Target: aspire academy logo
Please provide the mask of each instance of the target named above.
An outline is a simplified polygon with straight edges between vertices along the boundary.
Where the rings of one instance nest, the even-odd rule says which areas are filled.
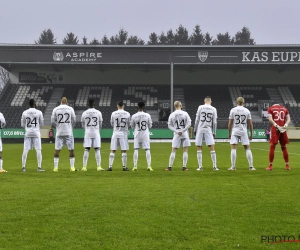
[[[96,59],[102,58],[102,53],[96,52],[68,52],[70,51],[65,52],[65,55],[62,51],[58,52],[56,50],[53,54],[53,60],[57,62],[62,62],[65,58],[65,61],[78,62],[94,62],[98,60]]]

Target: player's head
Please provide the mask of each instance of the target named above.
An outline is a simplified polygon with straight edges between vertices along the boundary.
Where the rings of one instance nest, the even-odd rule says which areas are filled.
[[[138,105],[139,110],[143,110],[145,106],[145,103],[143,102],[139,102]]]
[[[61,104],[67,104],[67,98],[66,97],[62,97],[61,102]]]
[[[237,105],[241,106],[244,105],[245,102],[243,97],[238,97],[236,100]]]
[[[94,99],[89,99],[88,104],[90,108],[93,108],[94,106]]]
[[[177,110],[182,108],[182,105],[180,101],[175,101],[174,104],[175,109]]]
[[[32,108],[36,107],[35,106],[35,100],[34,99],[30,99],[29,102],[29,106]]]
[[[207,104],[211,104],[212,100],[211,102],[211,97],[210,96],[206,96],[204,100],[204,103]]]
[[[117,104],[117,108],[119,109],[123,109],[124,107],[124,102],[123,101],[119,101]]]

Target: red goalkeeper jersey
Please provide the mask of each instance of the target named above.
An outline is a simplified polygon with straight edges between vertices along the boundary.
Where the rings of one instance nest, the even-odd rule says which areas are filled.
[[[274,104],[274,105],[268,108],[268,115],[271,115],[272,117],[272,118],[278,126],[284,126],[287,119],[286,118],[289,114],[289,112],[285,107],[278,104]]]

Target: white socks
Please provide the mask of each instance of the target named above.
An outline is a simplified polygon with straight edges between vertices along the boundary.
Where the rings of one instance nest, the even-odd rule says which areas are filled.
[[[109,167],[111,168],[113,164],[114,161],[115,153],[110,153],[109,158]]]
[[[199,168],[202,168],[202,151],[200,150],[198,150],[197,153],[198,164]]]
[[[148,168],[151,167],[151,158],[150,149],[147,149],[146,152],[146,157]]]
[[[42,157],[42,155],[41,150],[36,150],[36,154],[38,166],[39,169],[41,169]],[[25,161],[26,163],[26,160]]]
[[[83,160],[83,167],[86,167],[87,165],[88,160],[89,156],[89,150],[85,149],[84,151]]]
[[[137,168],[138,156],[138,149],[135,149],[134,152],[133,156],[134,168]]]
[[[100,167],[101,165],[101,160],[100,149],[96,149],[98,150],[95,150],[95,156],[97,167]]]
[[[253,166],[253,158],[252,153],[249,147],[247,150],[246,148],[246,156],[249,164],[249,168],[252,168]]]
[[[74,168],[75,161],[75,157],[70,157],[70,167],[73,168]]]
[[[236,162],[236,155],[237,157],[236,149],[231,149],[231,167],[234,168],[235,168]]]
[[[126,167],[127,163],[127,153],[122,153],[122,161],[123,167]]]
[[[188,159],[188,152],[186,151],[184,152],[183,153],[183,167],[186,168],[186,166]]]
[[[210,152],[213,165],[213,168],[217,168],[216,161],[216,152],[214,151],[212,151]]]
[[[22,168],[25,168],[26,166],[27,155],[29,150],[24,149],[23,151],[22,158]]]
[[[3,161],[1,157],[0,162],[0,170],[4,169],[3,168]]]
[[[176,154],[176,151],[172,151],[169,159],[169,167],[171,168],[173,164]]]
[[[54,168],[57,169],[58,168],[59,158],[60,157],[54,157]]]

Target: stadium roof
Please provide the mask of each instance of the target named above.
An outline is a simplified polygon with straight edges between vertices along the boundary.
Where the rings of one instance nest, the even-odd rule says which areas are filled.
[[[230,68],[231,70],[253,68],[270,68],[278,70],[284,68],[295,69],[299,69],[300,63],[300,45],[234,45],[224,46],[218,45],[210,46],[204,45],[200,46],[196,45],[57,45],[15,44],[0,44],[0,65],[10,70],[12,68],[21,68],[30,65],[36,67],[44,67],[47,65],[51,65],[57,68],[68,68],[79,64],[81,68],[88,67],[99,67],[100,64],[102,68],[120,67],[121,64],[124,67],[135,67],[148,65],[149,69],[171,64],[182,66],[179,68],[188,70],[195,69],[205,69]]]

